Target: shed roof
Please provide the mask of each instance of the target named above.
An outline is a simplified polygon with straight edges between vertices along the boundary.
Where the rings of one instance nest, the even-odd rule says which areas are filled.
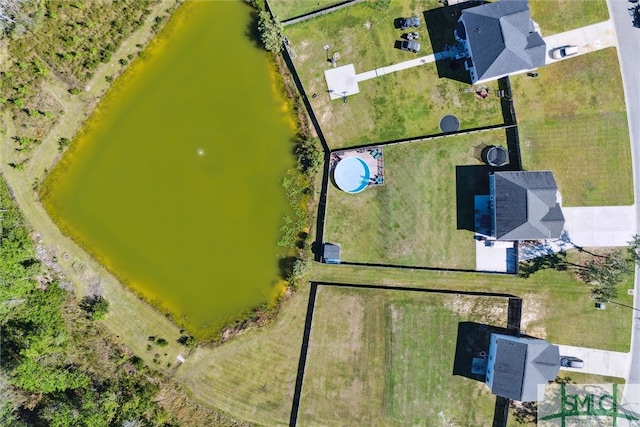
[[[323,254],[324,259],[340,260],[340,246],[336,244],[328,243],[324,243]]]

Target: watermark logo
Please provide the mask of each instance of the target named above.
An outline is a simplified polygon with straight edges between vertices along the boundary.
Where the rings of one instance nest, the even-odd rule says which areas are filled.
[[[627,385],[627,390],[624,390],[625,385],[611,384],[561,384],[548,384],[544,390],[544,399],[538,403],[538,426],[547,427],[600,426],[640,426],[640,385]]]

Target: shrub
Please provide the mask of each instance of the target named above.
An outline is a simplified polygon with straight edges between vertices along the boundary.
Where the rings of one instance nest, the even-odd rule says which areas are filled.
[[[104,318],[108,312],[109,304],[107,300],[103,297],[99,295],[84,296],[78,305],[87,313],[88,317],[92,320],[100,320]]]
[[[258,15],[258,28],[260,32],[262,41],[266,50],[271,52],[278,53],[282,50],[282,25],[267,12],[262,10]]]

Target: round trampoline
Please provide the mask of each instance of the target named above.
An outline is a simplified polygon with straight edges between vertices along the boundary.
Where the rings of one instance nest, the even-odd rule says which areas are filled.
[[[454,115],[446,115],[441,118],[439,126],[443,133],[453,132],[459,130],[460,124],[458,118]]]
[[[334,171],[334,179],[337,186],[342,190],[348,193],[359,193],[367,187],[370,179],[370,171],[368,166],[360,157],[346,157],[337,164]]]

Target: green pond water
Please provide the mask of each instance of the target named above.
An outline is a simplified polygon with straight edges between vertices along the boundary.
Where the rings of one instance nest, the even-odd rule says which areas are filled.
[[[165,309],[197,335],[205,335],[242,312],[267,301],[273,301],[281,287],[278,268],[280,225],[289,208],[280,182],[293,163],[291,142],[295,131],[288,105],[278,90],[269,58],[248,36],[251,8],[238,1],[188,2],[177,13],[155,43],[149,48],[147,60],[137,62],[115,85],[48,179],[44,203],[57,224],[134,290]]]

